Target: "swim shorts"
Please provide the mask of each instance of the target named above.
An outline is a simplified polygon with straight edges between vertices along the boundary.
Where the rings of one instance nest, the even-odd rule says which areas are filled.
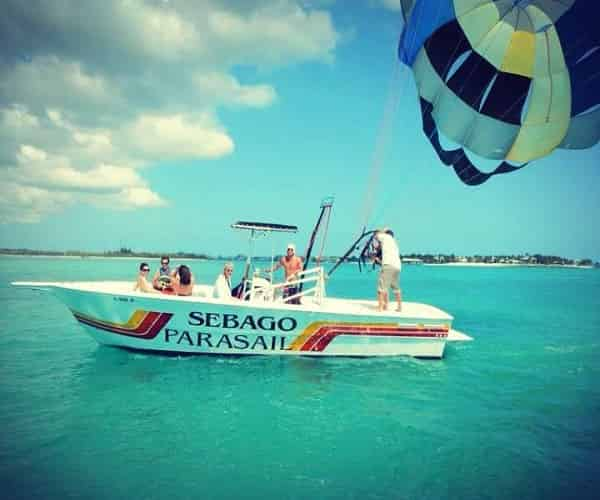
[[[381,269],[379,276],[378,285],[378,292],[386,292],[390,287],[394,290],[399,290],[399,278],[400,270],[388,265],[384,265]]]

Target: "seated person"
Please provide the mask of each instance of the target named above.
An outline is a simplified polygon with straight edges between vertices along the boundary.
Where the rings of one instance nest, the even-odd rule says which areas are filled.
[[[134,289],[134,292],[138,290],[142,292],[149,293],[156,293],[153,288],[147,280],[147,277],[150,270],[149,266],[146,262],[142,262],[139,267],[139,271]]]
[[[175,273],[171,282],[171,285],[174,291],[177,295],[186,296],[191,296],[193,291],[194,282],[194,278],[188,266],[184,265],[179,265],[176,269]]]
[[[230,261],[224,264],[223,270],[218,276],[214,285],[214,294],[215,298],[222,299],[232,299],[231,279],[233,271],[233,265]]]
[[[171,288],[171,284],[172,278],[173,273],[169,267],[170,259],[168,256],[161,256],[161,265],[153,277],[152,284],[154,288],[159,291],[167,290]]]

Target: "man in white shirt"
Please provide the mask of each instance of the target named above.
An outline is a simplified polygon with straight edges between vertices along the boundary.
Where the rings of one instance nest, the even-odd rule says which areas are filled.
[[[402,299],[401,290],[399,286],[399,276],[401,268],[401,263],[398,246],[393,236],[393,232],[390,229],[386,228],[376,233],[375,238],[379,243],[381,250],[381,270],[379,276],[377,294],[379,311],[383,311],[387,309],[389,301],[388,290],[390,287],[393,291],[397,302],[397,311],[401,311],[401,303]]]
[[[233,271],[233,264],[230,262],[226,262],[224,266],[223,271],[217,278],[214,285],[214,297],[221,299],[232,299],[231,290],[231,278]]]

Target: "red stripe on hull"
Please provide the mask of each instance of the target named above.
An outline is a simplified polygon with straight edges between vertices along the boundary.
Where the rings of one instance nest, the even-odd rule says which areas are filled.
[[[418,338],[447,338],[448,332],[446,328],[428,328],[418,329],[407,327],[386,327],[388,326],[374,327],[370,326],[364,327],[349,325],[324,325],[317,330],[304,344],[300,349],[302,351],[313,351],[322,352],[338,335],[367,336],[384,336],[395,337]]]
[[[153,339],[172,317],[172,314],[168,313],[149,312],[137,329],[129,329],[112,326],[100,321],[96,321],[79,315],[74,313],[75,318],[82,323],[95,328],[117,334],[133,337],[147,339]]]

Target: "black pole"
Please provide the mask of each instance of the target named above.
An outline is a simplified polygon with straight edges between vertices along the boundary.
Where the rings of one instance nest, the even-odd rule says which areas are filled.
[[[310,238],[309,243],[306,254],[303,270],[304,271],[307,269],[317,233],[327,206],[325,205],[321,207],[321,211],[318,219],[312,233]]]
[[[326,210],[331,209],[333,202],[333,197],[329,198],[325,198],[321,205],[321,211],[310,238],[307,250],[303,267],[303,272],[308,268],[312,251],[319,228],[324,215]],[[304,283],[300,283],[298,288],[299,292],[298,293],[302,292]]]
[[[354,251],[356,251],[359,244],[366,236],[372,236],[376,231],[372,231],[364,232],[364,229],[362,233],[351,246],[349,250],[341,257],[338,260],[328,273],[329,276],[338,268],[340,264],[344,262]],[[364,247],[362,252],[361,250],[361,258],[363,257]]]
[[[364,263],[365,260],[370,257],[369,252],[370,248],[373,242],[373,240],[375,236],[375,231],[372,231],[372,233],[370,237],[366,242],[359,256],[359,261]]]

